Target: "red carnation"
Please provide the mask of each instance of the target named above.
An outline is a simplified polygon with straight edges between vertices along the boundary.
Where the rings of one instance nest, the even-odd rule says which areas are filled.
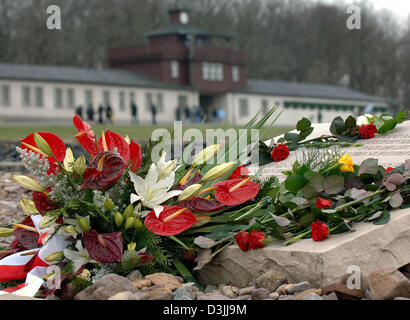
[[[252,231],[250,235],[250,244],[249,248],[251,249],[255,249],[262,248],[265,246],[265,236],[263,232],[259,231]]]
[[[371,123],[367,125],[362,125],[359,130],[359,134],[365,139],[367,139],[374,138],[376,133],[377,133],[377,129],[375,125],[372,123]]]
[[[247,251],[249,250],[250,242],[250,236],[248,232],[239,232],[236,237],[236,241],[239,247],[242,251]]]
[[[279,145],[275,147],[272,151],[272,159],[276,162],[278,162],[286,159],[289,155],[289,150],[287,146],[283,144],[279,144]]]
[[[236,168],[236,169],[231,175],[228,179],[239,179],[248,177],[249,173],[249,169],[243,165],[241,165]]]
[[[392,171],[393,170],[395,169],[391,167],[387,167],[389,168],[386,168],[386,174]]]
[[[315,241],[321,241],[327,238],[329,234],[328,226],[326,224],[322,223],[318,220],[317,221],[312,223],[311,225],[312,231],[312,239]]]
[[[332,202],[329,200],[328,200],[318,197],[316,203],[316,207],[320,209],[329,208],[332,206]]]

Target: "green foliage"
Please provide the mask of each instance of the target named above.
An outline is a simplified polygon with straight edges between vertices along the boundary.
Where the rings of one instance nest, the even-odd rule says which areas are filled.
[[[72,285],[72,287],[75,292],[79,292],[83,290],[92,285],[92,282],[89,281],[79,276],[73,276],[75,277],[71,277],[70,281]]]

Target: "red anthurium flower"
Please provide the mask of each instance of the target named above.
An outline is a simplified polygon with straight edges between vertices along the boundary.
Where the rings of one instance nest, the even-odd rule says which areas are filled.
[[[142,157],[141,150],[140,146],[132,140],[129,145],[130,157],[130,170],[134,172],[138,170],[141,166]]]
[[[243,165],[241,165],[236,168],[236,169],[231,175],[228,179],[237,179],[246,178],[249,174],[249,169]]]
[[[249,249],[251,238],[248,232],[239,232],[236,237],[236,241],[239,247],[242,251],[248,251]]]
[[[220,181],[213,185],[217,188],[214,193],[215,197],[217,201],[228,206],[234,206],[242,204],[256,197],[260,189],[260,185],[256,183],[251,181],[238,179],[230,179],[232,180]]]
[[[265,236],[263,232],[254,230],[250,234],[250,243],[249,248],[252,249],[256,249],[265,247]]]
[[[49,170],[47,172],[48,175],[53,174],[60,169],[59,168],[56,162],[56,160],[61,163],[64,159],[66,154],[66,150],[64,142],[60,138],[54,134],[47,132],[37,132],[47,143],[49,145],[53,155],[56,158],[46,156],[39,150],[35,142],[34,137],[34,133],[29,135],[21,141],[21,149],[26,149],[28,153],[29,149],[30,150],[40,155],[41,158],[45,157],[48,159],[50,166]]]
[[[127,163],[130,159],[130,148],[127,142],[126,141],[120,134],[107,130],[100,138],[98,141],[98,152],[100,153],[106,151],[112,151],[116,150]]]
[[[203,177],[199,172],[195,174],[188,182],[184,183],[184,185],[181,185],[181,183],[179,183],[176,189],[179,190],[183,190],[187,188],[188,186],[199,183]]]
[[[278,162],[286,159],[289,155],[289,150],[287,146],[283,144],[280,144],[274,148],[273,149],[271,154],[272,158],[275,162]]]
[[[322,223],[318,220],[317,221],[312,223],[311,225],[312,231],[312,239],[315,241],[321,241],[327,238],[329,234],[328,226],[326,224]]]
[[[36,232],[22,228],[18,227],[13,232],[13,234],[18,241],[24,248],[29,249],[37,248],[37,243],[39,236],[38,232]],[[35,226],[30,216],[28,216],[19,224],[34,228]]]
[[[83,241],[85,249],[89,252],[91,258],[101,263],[109,263],[121,260],[123,251],[123,240],[121,232],[110,233],[104,234],[98,234],[95,230],[91,230],[91,231],[83,233]]]
[[[85,170],[83,174],[83,181],[85,186],[91,189],[98,190],[104,190],[108,188],[118,181],[121,177],[126,167],[126,163],[121,156],[113,152],[106,151],[99,154],[95,157],[90,165],[90,167]]]
[[[78,114],[73,117],[73,122],[79,133],[75,136],[76,138],[86,151],[94,157],[96,156],[98,152],[96,144],[95,136],[89,124],[81,119],[81,118]]]
[[[186,208],[179,206],[170,206],[164,205],[163,208],[158,217],[157,217],[153,209],[146,217],[145,220],[145,224],[146,228],[155,234],[163,236],[167,236],[176,235],[188,229],[197,221],[195,216]]]
[[[387,167],[389,168],[386,168],[386,174],[392,171],[393,170],[395,169],[391,167]]]
[[[332,206],[332,202],[329,200],[328,200],[318,197],[316,203],[316,207],[320,209],[329,208]]]
[[[223,204],[217,203],[217,202],[202,198],[193,198],[193,199],[181,201],[177,203],[181,206],[187,208],[190,210],[198,213],[215,212],[219,211],[225,207],[225,205]]]
[[[42,213],[60,208],[60,206],[54,203],[45,193],[41,192],[33,191],[33,200],[36,207],[39,212]]]
[[[367,139],[374,138],[376,133],[377,133],[377,129],[375,125],[372,123],[371,123],[367,125],[362,125],[359,129],[359,134],[365,139]]]
[[[150,262],[155,260],[155,257],[150,254],[146,252],[138,252],[139,258],[138,263],[141,264],[146,264]]]

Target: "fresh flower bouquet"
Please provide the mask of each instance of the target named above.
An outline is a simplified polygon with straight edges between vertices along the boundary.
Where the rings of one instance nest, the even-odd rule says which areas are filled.
[[[178,164],[176,159],[167,161],[165,151],[154,164],[149,154],[156,145],[152,141],[143,149],[132,140],[110,131],[103,132],[97,140],[90,126],[77,115],[72,119],[78,131],[76,138],[90,156],[82,155],[76,159],[60,138],[49,132],[36,132],[23,139],[18,150],[30,176],[14,175],[13,179],[33,192],[33,200],[21,199],[21,205],[27,217],[19,223],[0,228],[0,236],[14,235],[15,239],[8,248],[0,252],[0,282],[27,278],[26,282],[5,291],[29,290],[34,296],[45,281],[57,276],[55,271],[50,271],[49,266],[59,266],[62,285],[70,283],[78,290],[88,286],[107,273],[129,274],[135,268],[146,274],[158,271],[179,272],[187,281],[195,281],[190,271],[200,269],[222,250],[236,241],[241,250],[263,248],[267,242],[283,240],[286,245],[311,235],[314,241],[324,240],[329,234],[351,230],[353,222],[366,220],[379,224],[388,222],[390,209],[408,206],[409,194],[410,161],[397,168],[386,170],[378,164],[376,159],[368,159],[359,166],[353,163],[348,154],[340,154],[335,137],[358,131],[356,121],[346,120],[350,125],[332,124],[338,128],[334,136],[325,140],[302,141],[314,130],[304,118],[298,124],[298,139],[287,133],[279,150],[270,149],[273,161],[282,160],[288,156],[289,150],[312,143],[326,144],[328,151],[309,148],[303,159],[295,162],[284,183],[279,183],[276,177],[262,178],[258,174],[251,176],[248,169],[237,160],[218,164],[208,163],[220,153],[227,155],[230,148],[239,146],[211,145],[195,155],[192,164]],[[247,125],[247,129],[261,129],[277,109],[273,108],[257,122],[258,113]],[[58,290],[49,288],[39,292],[43,297]],[[260,153],[264,152],[265,145],[260,141]],[[396,124],[405,119],[401,114],[399,122],[395,117]]]

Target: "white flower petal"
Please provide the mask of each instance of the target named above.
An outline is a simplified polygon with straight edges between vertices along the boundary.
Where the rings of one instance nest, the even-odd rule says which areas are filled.
[[[163,210],[164,209],[163,206],[155,206],[154,209],[155,214],[157,218],[158,218],[160,214]]]

